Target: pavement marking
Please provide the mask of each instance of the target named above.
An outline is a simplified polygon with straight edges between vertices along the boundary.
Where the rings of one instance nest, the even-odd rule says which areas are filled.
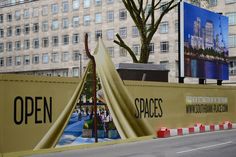
[[[198,150],[205,149],[209,148],[216,147],[229,144],[234,142],[232,141],[227,141],[229,142],[221,143],[213,145],[206,146],[193,149],[191,149],[183,151],[177,152],[177,154],[187,153],[190,152]]]

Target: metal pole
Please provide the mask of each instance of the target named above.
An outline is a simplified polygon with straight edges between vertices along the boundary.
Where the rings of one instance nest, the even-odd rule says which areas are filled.
[[[94,127],[95,143],[99,142],[98,141],[97,132],[97,106],[96,101],[97,103],[96,92],[96,65],[95,61],[94,56],[91,55],[88,48],[88,35],[86,32],[85,37],[85,51],[88,57],[89,58],[91,59],[93,68],[92,67],[93,71],[93,99],[94,115]]]

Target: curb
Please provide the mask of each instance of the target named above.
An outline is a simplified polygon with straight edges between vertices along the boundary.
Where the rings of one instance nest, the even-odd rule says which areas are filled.
[[[199,123],[198,123],[191,127],[187,128],[167,129],[169,128],[164,127],[160,128],[156,133],[158,138],[164,138],[176,136],[180,136],[185,135],[199,133],[210,132],[224,130],[236,129],[236,123],[232,123],[228,121],[225,122],[221,124],[219,124],[213,125],[215,124],[207,125],[203,125]]]

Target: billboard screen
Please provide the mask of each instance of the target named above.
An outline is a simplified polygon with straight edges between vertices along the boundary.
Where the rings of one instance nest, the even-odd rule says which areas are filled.
[[[205,9],[200,8],[184,2],[183,6],[184,10],[183,17],[184,15],[183,28],[184,32],[183,36],[184,40],[182,46],[184,47],[183,52],[184,50],[184,77],[192,77],[204,79],[208,79],[227,80],[229,79],[229,75],[227,59],[228,57],[228,18],[220,14],[209,11]]]

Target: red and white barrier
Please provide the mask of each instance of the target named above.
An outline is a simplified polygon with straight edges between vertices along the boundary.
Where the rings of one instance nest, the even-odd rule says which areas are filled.
[[[223,130],[236,129],[236,123],[232,123],[228,121],[225,122],[221,124],[220,124],[212,125],[214,124],[208,125],[203,125],[199,123],[195,124],[193,127],[185,128],[169,129],[165,127],[163,127],[157,131],[157,137],[159,138],[163,138],[175,136],[179,136],[191,134],[198,133],[210,132],[215,131]]]

